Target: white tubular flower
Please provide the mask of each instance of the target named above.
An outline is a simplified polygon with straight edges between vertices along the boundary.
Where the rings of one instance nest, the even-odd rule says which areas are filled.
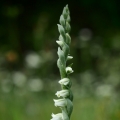
[[[59,91],[56,92],[58,93],[54,94],[58,96],[56,97],[64,97],[64,98],[68,96],[69,96],[69,91],[67,90],[63,90]]]
[[[60,107],[64,107],[68,104],[67,103],[66,99],[61,99],[55,100],[54,98],[54,104],[57,108],[57,106]]]
[[[67,59],[68,60],[70,60],[74,58],[72,56],[68,56]]]
[[[66,67],[66,73],[68,74],[73,73],[73,71],[71,67]]]
[[[64,78],[60,80],[59,83],[59,84],[64,85],[68,85],[70,81],[68,78]]]
[[[62,113],[54,114],[52,112],[52,117],[54,117],[50,120],[63,120],[63,116]]]

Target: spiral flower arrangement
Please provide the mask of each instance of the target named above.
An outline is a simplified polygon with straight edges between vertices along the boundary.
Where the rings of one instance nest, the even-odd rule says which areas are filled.
[[[60,21],[59,19],[60,24],[58,24],[58,30],[60,34],[59,38],[60,39],[56,41],[59,46],[58,49],[58,57],[59,57],[57,61],[57,65],[59,69],[60,73],[61,79],[59,82],[59,85],[60,83],[62,89],[61,91],[57,91],[55,95],[61,99],[59,99],[55,100],[54,98],[54,103],[56,107],[60,107],[62,112],[57,114],[53,114],[52,112],[52,119],[50,120],[70,120],[70,118],[73,108],[73,102],[72,104],[73,99],[73,95],[71,90],[70,90],[72,83],[71,85],[71,81],[69,77],[69,76],[73,71],[71,67],[73,65],[71,64],[67,66],[67,61],[73,58],[74,57],[70,56],[70,50],[69,46],[71,42],[71,38],[69,34],[71,29],[70,22],[70,14],[69,10],[68,5],[66,5],[63,10],[62,15],[60,17]]]

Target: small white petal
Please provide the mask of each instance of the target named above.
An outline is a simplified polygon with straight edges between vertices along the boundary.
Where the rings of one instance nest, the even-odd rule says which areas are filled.
[[[58,96],[56,97],[65,97],[69,96],[69,91],[67,90],[63,90],[59,91],[56,92],[58,93],[54,94]]]
[[[60,44],[61,48],[63,45],[63,41],[56,41],[59,46]]]
[[[68,56],[67,59],[68,60],[70,60],[74,58],[72,56]]]
[[[65,99],[61,99],[55,100],[54,98],[54,104],[57,108],[57,106],[60,107],[65,107],[67,105],[67,101]]]
[[[62,85],[68,85],[70,81],[68,78],[64,78],[62,79],[58,82]]]

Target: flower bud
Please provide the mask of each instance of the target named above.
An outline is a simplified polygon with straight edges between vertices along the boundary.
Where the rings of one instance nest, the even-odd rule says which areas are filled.
[[[63,13],[64,19],[67,19],[68,14],[66,10],[66,7],[64,7],[63,11],[62,15]]]
[[[62,14],[60,17],[60,21],[59,21],[62,26],[65,26],[65,20]]]
[[[56,97],[64,97],[64,98],[68,96],[69,96],[69,91],[67,90],[63,90],[59,91],[56,92],[58,93],[54,94],[58,96]]]
[[[63,116],[62,113],[54,114],[52,112],[52,117],[54,117],[50,120],[63,120]]]
[[[54,104],[57,108],[57,106],[60,107],[64,107],[68,104],[67,103],[66,99],[61,99],[55,100],[54,98]]]
[[[70,20],[70,15],[68,15],[67,18],[67,22],[69,22],[70,24],[71,18]]]
[[[63,66],[65,66],[65,59],[64,52],[60,49],[62,48],[58,47],[58,52],[57,52],[62,65]]]
[[[61,48],[63,45],[63,41],[56,41],[59,46],[60,44]]]
[[[71,29],[71,27],[69,23],[67,21],[66,24],[66,31],[69,33]]]
[[[60,33],[60,34],[64,36],[65,35],[65,31],[62,25],[56,24],[58,25],[58,29]]]
[[[66,41],[69,46],[71,42],[71,38],[69,34],[67,32],[66,34]]]
[[[68,5],[68,4],[65,6],[67,12],[69,10]]]
[[[63,39],[62,35],[60,35],[59,38],[60,41],[64,41],[64,37]]]
[[[71,67],[66,67],[66,73],[68,74],[73,73],[73,71]]]
[[[58,82],[62,85],[68,85],[70,81],[68,78],[64,78],[62,79]]]

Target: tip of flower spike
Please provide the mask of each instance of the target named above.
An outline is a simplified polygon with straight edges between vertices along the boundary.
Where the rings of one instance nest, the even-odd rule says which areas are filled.
[[[68,4],[65,6],[65,9],[68,15],[69,13],[70,15]]]
[[[65,6],[66,10],[68,9],[68,4]]]
[[[63,10],[62,16],[63,14],[65,20],[66,18],[67,20],[68,12],[67,14],[68,8],[65,6]]]

